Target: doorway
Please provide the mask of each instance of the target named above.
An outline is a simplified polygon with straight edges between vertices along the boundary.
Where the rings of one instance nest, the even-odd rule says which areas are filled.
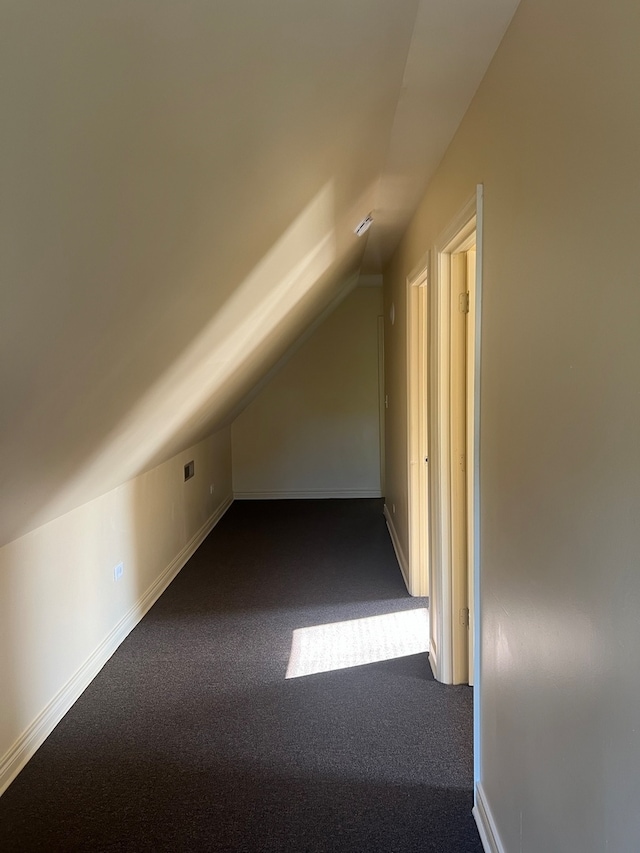
[[[408,586],[411,594],[417,596],[429,596],[429,496],[428,483],[429,427],[428,418],[429,356],[429,281],[430,253],[427,253],[407,279],[406,301],[407,313],[407,463],[408,505]]]
[[[479,625],[477,608],[479,576],[478,557],[479,527],[479,411],[480,275],[482,187],[475,194],[438,241],[433,252],[434,260],[431,385],[429,398],[431,451],[429,468],[431,552],[429,585],[431,618],[430,661],[435,677],[443,683],[477,685],[479,676],[478,643]]]
[[[451,347],[450,370],[450,411],[451,543],[452,610],[454,624],[452,628],[453,676],[454,683],[473,683],[474,636],[473,631],[474,616],[473,483],[470,469],[474,458],[473,425],[474,399],[473,387],[474,367],[474,340],[476,249],[476,230],[472,232],[449,256],[451,298],[450,307]]]

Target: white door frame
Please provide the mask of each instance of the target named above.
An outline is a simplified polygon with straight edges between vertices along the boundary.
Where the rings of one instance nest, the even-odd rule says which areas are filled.
[[[473,543],[473,606],[474,616],[472,628],[473,639],[474,727],[474,796],[481,779],[482,756],[481,749],[481,690],[482,656],[481,637],[482,631],[481,594],[481,585],[482,577],[480,553],[481,522],[480,455],[481,423],[480,413],[481,391],[481,349],[484,231],[484,198],[483,185],[479,184],[476,189],[476,227],[475,290],[474,357],[473,395],[474,399],[473,426],[473,439],[472,490],[474,512],[472,521]]]
[[[474,516],[476,501],[474,490],[473,465],[476,458],[475,435],[474,431],[476,398],[475,383],[476,370],[475,325],[477,311],[476,296],[476,244],[466,252],[466,277],[470,324],[467,324],[466,335],[467,350],[466,355],[466,396],[466,420],[467,428],[465,452],[470,465],[466,494],[466,528],[468,571],[468,596],[469,618],[468,644],[469,685],[475,684],[475,568],[476,559],[474,543],[475,532],[474,525]]]
[[[378,320],[378,392],[379,414],[379,448],[380,470],[380,495],[385,496],[386,487],[385,428],[385,388],[384,365],[385,361],[384,340],[384,317],[379,315]]]
[[[408,572],[409,590],[412,595],[429,596],[429,526],[428,467],[429,442],[428,419],[429,319],[429,301],[430,253],[427,253],[407,278],[406,284],[407,366],[407,437],[408,527]]]
[[[430,605],[431,613],[430,662],[436,678],[445,683],[458,683],[470,680],[467,665],[456,652],[455,636],[459,621],[452,561],[451,522],[452,479],[451,462],[451,257],[455,251],[461,251],[475,230],[476,237],[476,303],[474,333],[474,368],[473,385],[475,404],[473,416],[473,460],[468,460],[474,509],[472,523],[473,585],[473,598],[475,603],[473,679],[478,696],[481,676],[480,639],[479,491],[479,418],[480,338],[482,276],[482,185],[437,241],[434,252],[435,270],[433,293],[434,341],[431,408],[434,414],[431,435],[431,508],[432,550],[430,564]],[[479,738],[476,736],[476,768],[479,769]],[[479,708],[475,708],[475,728],[477,733],[479,722]]]

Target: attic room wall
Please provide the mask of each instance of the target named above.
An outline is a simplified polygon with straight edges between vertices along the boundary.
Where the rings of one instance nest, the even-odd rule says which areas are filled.
[[[378,287],[357,287],[314,333],[235,421],[232,427],[234,495],[241,498],[335,497],[380,497],[380,451],[378,353],[378,319],[382,309],[382,290]]]
[[[474,194],[476,183],[484,183],[484,254],[480,457],[481,475],[481,796],[498,850],[510,853],[631,851],[638,848],[640,817],[637,801],[640,742],[637,738],[640,679],[634,656],[638,648],[640,459],[638,428],[640,421],[640,296],[637,247],[640,123],[637,82],[640,78],[640,5],[618,0],[605,6],[593,0],[523,0],[467,114],[385,276],[386,316],[393,300],[397,324],[386,327],[387,382],[390,404],[387,426],[387,503],[395,501],[399,532],[406,532],[405,363],[404,278]]]
[[[354,225],[373,208],[415,19],[415,0],[328,0],[321,4],[170,2],[53,3],[36,0],[0,5],[0,97],[3,120],[0,209],[0,341],[1,437],[0,546],[166,461],[224,425],[252,387],[359,268],[365,243],[353,233]],[[359,69],[367,66],[369,85],[363,90]]]
[[[156,468],[20,538],[0,549],[0,784],[1,793],[13,777],[116,648],[231,502],[230,430],[226,428]],[[195,476],[185,483],[183,476],[184,463],[194,460]],[[116,582],[113,569],[122,561],[124,572]]]

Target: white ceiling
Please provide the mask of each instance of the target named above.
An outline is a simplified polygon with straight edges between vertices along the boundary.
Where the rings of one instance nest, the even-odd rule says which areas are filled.
[[[202,438],[237,412],[253,388],[359,273],[376,274],[387,260],[468,105],[516,7],[516,0],[165,0],[103,0],[99,3],[34,0],[0,7],[0,99],[3,122],[0,210],[0,469],[4,477],[0,509],[0,544],[111,488]],[[375,222],[366,237],[356,238],[352,229],[372,210]]]

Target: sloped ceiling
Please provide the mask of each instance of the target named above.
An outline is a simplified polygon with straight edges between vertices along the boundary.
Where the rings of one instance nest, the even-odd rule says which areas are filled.
[[[0,545],[104,492],[206,436],[240,409],[243,399],[313,321],[360,273],[377,274],[392,250],[468,104],[516,6],[516,0],[188,0],[103,0],[99,3],[25,0],[0,7],[0,93],[2,112],[0,252],[0,472]],[[372,210],[376,221],[366,237],[355,237],[353,227]]]

